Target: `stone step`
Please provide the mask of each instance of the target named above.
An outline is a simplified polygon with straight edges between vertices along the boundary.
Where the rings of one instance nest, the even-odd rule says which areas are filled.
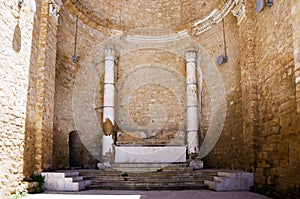
[[[199,176],[193,176],[187,173],[179,174],[173,174],[158,173],[160,174],[155,173],[148,175],[133,175],[131,172],[130,174],[124,173],[125,174],[115,175],[99,175],[101,176],[88,175],[84,176],[85,179],[89,178],[100,179],[107,179],[116,178],[116,179],[120,178],[129,177],[133,179],[134,178],[139,179],[139,178],[143,179],[147,179],[151,178],[156,179],[175,178],[177,178],[186,179],[191,177],[194,179],[195,177],[199,178],[206,177],[208,177],[204,175]],[[212,180],[212,176],[209,176],[211,178]]]
[[[77,182],[73,182],[73,191],[80,191],[85,189],[85,181],[79,181]]]
[[[214,176],[213,179],[214,181],[219,182],[224,182],[222,181],[226,180],[226,178],[230,179],[227,177]]]
[[[217,182],[213,180],[205,180],[204,183],[206,185],[208,185],[209,189],[213,190],[217,190]]]
[[[170,163],[172,164],[168,163],[113,163],[112,166],[112,168],[144,168],[158,168],[177,167],[175,168],[187,167],[186,163],[177,163],[179,164]]]
[[[82,176],[87,177],[109,177],[115,177],[127,175],[131,177],[170,177],[174,176],[179,177],[189,177],[187,176],[201,177],[205,176],[205,177],[209,176],[210,177],[216,176],[212,174],[199,174],[191,172],[184,172],[180,173],[174,172],[158,172],[140,173],[129,173],[123,172],[121,173],[116,173],[118,174],[110,173],[103,173],[95,175],[93,174],[82,174]]]
[[[218,176],[214,176],[212,180],[205,180],[204,183],[208,185],[210,190],[221,191],[247,191],[254,183],[254,178],[253,173],[251,173],[240,171],[218,171]]]
[[[111,168],[103,170],[88,170],[80,171],[80,175],[84,176],[84,180],[89,180],[92,182],[91,185],[87,186],[87,189],[95,189],[130,190],[170,190],[193,189],[206,189],[209,187],[203,183],[206,180],[213,180],[213,177],[217,175],[217,170],[193,170],[189,168],[184,164],[179,164],[175,165],[171,164],[172,166],[164,168],[158,171],[150,172],[143,172],[137,173],[125,172],[117,170]],[[130,165],[122,163],[123,164],[115,164],[119,168],[126,168],[130,167],[130,169],[150,168],[148,164],[130,164]],[[153,164],[150,166],[161,166],[162,164],[153,165]]]
[[[179,140],[171,139],[153,138],[145,138],[147,139],[133,140],[117,140],[116,145],[119,146],[132,146],[134,147],[139,146],[137,147],[144,146],[152,146],[150,147],[157,146],[164,146],[162,147],[169,146],[184,146],[184,141],[180,139]]]
[[[208,186],[203,184],[198,184],[200,185],[164,185],[166,186],[160,185],[126,185],[110,186],[106,186],[100,185],[102,186],[96,185],[91,185],[86,187],[86,189],[93,190],[194,190],[208,189]]]
[[[44,175],[49,178],[58,178],[71,177],[75,177],[79,175],[79,172],[74,172],[76,171],[72,172],[68,171],[69,172],[63,171],[57,171],[53,172],[43,172],[43,176]]]
[[[91,177],[86,177],[83,179],[87,180],[91,180],[96,181],[94,180],[103,181],[113,180],[116,181],[121,180],[121,181],[125,179],[125,178],[129,181],[146,181],[150,179],[152,181],[172,180],[184,181],[188,181],[192,180],[197,181],[211,180],[214,178],[210,176],[204,176],[200,177],[196,176],[184,176],[186,177],[178,176],[174,176],[156,177],[137,176],[124,176],[104,177],[99,177],[89,176]]]
[[[71,177],[73,181],[73,182],[82,181],[83,180],[83,176],[73,176]]]
[[[45,176],[45,182],[44,186],[45,190],[50,191],[77,191],[84,190],[86,186],[91,185],[92,181],[90,180],[83,180],[83,176],[79,176],[79,171],[58,171],[54,172],[42,172],[42,175]]]
[[[156,177],[163,176],[161,177],[170,176],[168,177],[173,176],[186,177],[188,176],[201,177],[205,176],[206,177],[212,177],[217,175],[214,173],[204,173],[195,171],[191,171],[179,172],[161,171],[163,172],[155,172],[137,173],[127,173],[127,174],[131,177]],[[80,174],[81,176],[90,177],[97,177],[101,178],[108,177],[106,178],[113,177],[117,177],[125,175],[126,173],[127,172],[117,172],[111,171],[109,172],[103,171],[101,172],[81,172]]]
[[[116,171],[116,170],[118,171],[130,173],[138,173],[153,172],[170,171],[190,171],[193,169],[191,168],[186,168],[182,167],[176,168],[159,168],[161,167],[153,168],[146,167],[144,168],[140,167],[134,168],[127,168],[123,167],[125,168],[116,168],[118,169],[110,168],[106,168],[105,171]]]
[[[135,181],[125,180],[124,179],[119,181],[109,180],[105,181],[101,180],[94,180],[92,181],[92,185],[96,184],[101,185],[107,185],[124,184],[128,184],[126,185],[133,184],[157,184],[155,185],[163,184],[161,185],[168,184],[180,184],[178,185],[185,184],[195,185],[200,184],[204,184],[204,180],[200,180],[194,181],[196,180],[187,181],[183,181],[169,180],[167,179],[159,181],[151,181],[137,180]]]
[[[67,171],[69,172],[65,172],[65,177],[68,177],[79,176],[79,172],[77,171]],[[58,172],[59,172],[59,171],[58,170]]]

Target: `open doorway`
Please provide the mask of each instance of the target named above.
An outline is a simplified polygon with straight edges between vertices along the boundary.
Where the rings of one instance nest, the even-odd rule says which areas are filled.
[[[69,133],[69,166],[72,167],[77,167],[77,168],[82,166],[82,161],[81,163],[82,158],[81,147],[82,149],[81,144],[82,144],[79,136],[77,131],[73,131]]]

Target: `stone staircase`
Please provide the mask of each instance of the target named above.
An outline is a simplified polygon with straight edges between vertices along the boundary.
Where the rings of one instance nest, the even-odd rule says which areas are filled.
[[[217,191],[248,191],[250,188],[254,183],[254,174],[252,173],[240,171],[219,171],[216,176],[213,177],[213,180],[205,180],[204,183],[205,184],[209,186],[209,189]]]
[[[91,180],[85,180],[84,181],[83,176],[80,176],[78,171],[58,171],[54,172],[42,172],[41,176],[45,176],[44,190],[49,191],[77,191],[84,190],[87,186],[91,184]]]
[[[84,177],[85,180],[90,180],[92,183],[85,188],[90,189],[127,190],[171,190],[194,189],[206,189],[209,187],[203,183],[206,180],[212,180],[214,175],[217,175],[217,171],[213,170],[194,170],[191,168],[187,167],[185,163],[168,164],[158,163],[136,163],[132,164],[122,163],[118,164],[112,164],[112,168],[106,168],[103,170],[81,170],[80,175]]]

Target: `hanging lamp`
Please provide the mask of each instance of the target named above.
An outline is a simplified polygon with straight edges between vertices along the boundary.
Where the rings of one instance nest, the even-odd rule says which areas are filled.
[[[76,50],[77,42],[77,37],[78,23],[78,14],[76,18],[76,22],[75,37],[74,52],[72,59],[72,62],[75,63],[77,62]]]
[[[227,63],[228,61],[227,51],[226,46],[226,41],[225,30],[224,23],[224,19],[222,16],[222,25],[223,33],[224,49],[224,55],[219,55],[217,59],[217,64],[220,65],[224,63]]]

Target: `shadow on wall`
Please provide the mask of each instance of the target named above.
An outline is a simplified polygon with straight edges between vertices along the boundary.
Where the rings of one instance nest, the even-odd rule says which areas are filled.
[[[98,161],[92,156],[84,146],[82,143],[82,142],[77,131],[76,130],[69,133],[69,164],[70,168],[78,168],[95,169]]]

